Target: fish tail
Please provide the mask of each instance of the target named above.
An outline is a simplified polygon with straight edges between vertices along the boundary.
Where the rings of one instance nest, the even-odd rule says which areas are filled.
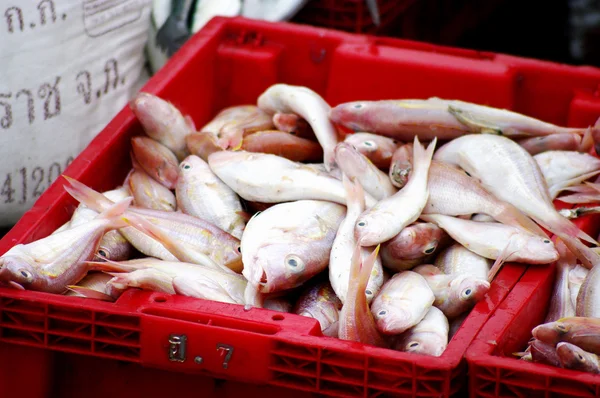
[[[101,213],[111,207],[114,203],[103,195],[82,183],[70,177],[63,175],[64,178],[69,182],[69,186],[65,185],[64,187],[66,191],[78,201],[91,209]]]
[[[72,286],[67,286],[67,289],[75,293],[80,296],[87,298],[99,300],[104,301],[109,301],[111,302],[116,300],[109,295],[90,288],[79,286],[74,285]]]
[[[562,240],[566,246],[577,258],[582,264],[582,265],[588,269],[592,269],[596,264],[600,264],[600,256],[597,252],[583,244],[579,239],[572,236],[568,234],[557,234]]]
[[[492,216],[496,219],[496,220],[507,225],[521,228],[533,234],[540,236],[547,236],[543,229],[534,221],[515,207],[509,204],[499,213]]]
[[[359,280],[360,286],[364,283],[365,289],[371,276],[372,271],[375,264],[377,260],[380,248],[380,243],[373,251],[362,263],[360,271]],[[362,252],[361,257],[362,259]]]
[[[565,190],[568,187],[579,184],[588,179],[600,173],[600,170],[597,170],[590,172],[559,183],[553,185],[548,189],[552,199],[555,199],[561,191]]]
[[[437,136],[432,140],[426,150],[423,146],[419,141],[418,137],[416,134],[414,138],[413,151],[413,161],[414,173],[421,173],[428,172],[432,159],[435,149],[437,141]]]
[[[101,213],[95,218],[100,219],[105,219],[110,221],[111,228],[116,229],[124,227],[128,225],[127,221],[122,218],[123,214],[129,207],[133,201],[133,197],[129,197],[112,205]]]
[[[556,211],[548,215],[548,219],[543,222],[539,220],[542,225],[555,234],[564,239],[567,238],[573,239],[573,237],[576,237],[592,244],[598,247],[598,242],[574,224]]]
[[[347,204],[348,208],[352,207],[356,207],[360,206],[361,211],[364,211],[365,207],[365,195],[364,190],[361,184],[354,178],[349,177],[343,172],[342,177],[343,186],[346,192],[347,200]]]

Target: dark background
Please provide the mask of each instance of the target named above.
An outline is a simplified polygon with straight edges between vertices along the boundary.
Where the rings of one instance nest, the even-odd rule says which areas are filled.
[[[382,23],[380,27],[374,27],[364,0],[311,0],[294,19],[294,21],[360,33],[366,33],[406,38],[466,48],[504,53],[565,63],[600,65],[600,1],[590,0],[519,0],[378,0]],[[598,13],[598,23],[587,22],[585,32],[584,55],[570,53],[570,42],[577,30],[568,22],[573,8],[575,17],[585,12],[594,18],[594,11]],[[575,26],[584,26],[582,22],[574,21]]]

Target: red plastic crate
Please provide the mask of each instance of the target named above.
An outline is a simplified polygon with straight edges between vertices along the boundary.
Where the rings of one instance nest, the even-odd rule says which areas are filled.
[[[441,357],[435,358],[376,348],[322,336],[316,320],[259,309],[245,310],[241,306],[133,290],[126,292],[115,304],[35,292],[0,289],[0,343],[33,347],[122,361],[144,366],[222,379],[278,386],[328,395],[365,397],[386,396],[448,396],[460,390],[466,380],[465,350],[525,272],[525,265],[508,264],[501,270],[485,299],[476,305]],[[594,122],[600,111],[600,99],[597,95],[600,73],[599,69],[568,66],[414,42],[362,36],[289,24],[277,24],[241,19],[215,18],[188,42],[143,89],[171,101],[185,113],[190,114],[198,126],[205,123],[225,106],[256,102],[258,95],[270,85],[279,82],[308,86],[323,95],[331,105],[350,100],[365,99],[448,97],[513,109],[554,123],[586,126]],[[129,168],[130,138],[143,132],[129,108],[124,108],[64,173],[98,190],[107,190],[121,184]],[[0,242],[0,254],[16,244],[44,237],[68,220],[77,203],[63,189],[61,180],[47,189],[34,206]],[[41,360],[46,373],[57,371],[45,354],[31,354],[34,361]],[[0,387],[9,389],[24,380],[6,377],[0,372]],[[184,359],[179,342],[185,334],[186,346]],[[35,349],[27,348],[22,355],[26,356]],[[14,366],[26,366],[24,358]]]
[[[523,351],[531,337],[531,330],[536,326],[543,323],[547,313],[555,280],[555,267],[530,266],[524,275],[477,336],[468,350],[466,356],[469,366],[469,387],[471,397],[600,397],[600,376],[541,364],[530,363],[516,359],[511,353]],[[579,227],[593,237],[597,237],[600,232],[600,215],[587,215],[574,221]],[[575,207],[557,201],[557,208],[570,208]]]

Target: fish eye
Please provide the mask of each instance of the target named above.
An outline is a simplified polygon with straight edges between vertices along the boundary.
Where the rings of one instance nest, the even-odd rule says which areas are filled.
[[[544,243],[548,244],[552,242],[548,239],[544,239],[543,242]]]
[[[19,272],[21,276],[22,276],[28,280],[31,280],[32,278],[32,273],[26,270],[20,270]]]
[[[432,245],[434,246],[429,247],[424,250],[424,254],[432,254],[436,249],[437,245]]]
[[[370,296],[371,295],[373,294],[371,290],[367,289],[365,292],[365,294]]]
[[[417,342],[412,342],[407,346],[410,348],[415,348],[419,346],[419,343]]]
[[[187,163],[182,163],[181,167],[186,170],[190,169],[191,167],[191,165]]]
[[[579,353],[576,353],[577,356],[580,361],[584,361],[585,360],[583,356]]]
[[[557,323],[556,325],[556,329],[560,330],[558,331],[566,332],[567,330],[567,329],[565,325],[561,323]]]
[[[360,227],[362,227],[366,226],[366,222],[365,221],[361,221],[356,224]]]
[[[375,146],[374,142],[370,141],[364,141],[364,145],[368,147],[373,147]]]
[[[387,315],[387,310],[382,310],[378,312],[378,316],[383,316]]]
[[[107,252],[103,249],[99,249],[98,251],[98,255],[101,257],[108,257],[108,256]]]
[[[304,263],[298,256],[294,255],[288,255],[285,260],[286,265],[294,271],[292,272],[299,272],[303,271],[305,267]]]
[[[467,299],[470,298],[470,297],[473,292],[474,291],[470,288],[468,288],[464,290],[461,295],[463,299]]]
[[[353,108],[358,109],[362,108],[363,105],[361,104],[355,104],[353,107]]]
[[[238,252],[241,253],[241,246],[238,246],[237,249]]]

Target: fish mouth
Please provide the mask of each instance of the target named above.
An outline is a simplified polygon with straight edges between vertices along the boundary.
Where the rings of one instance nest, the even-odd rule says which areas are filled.
[[[406,320],[401,320],[396,319],[392,320],[387,320],[383,319],[378,322],[379,330],[383,333],[389,335],[400,334],[407,330],[411,327]]]
[[[18,290],[25,290],[25,288],[21,285],[18,283],[13,281],[9,281],[8,284],[8,286]]]

